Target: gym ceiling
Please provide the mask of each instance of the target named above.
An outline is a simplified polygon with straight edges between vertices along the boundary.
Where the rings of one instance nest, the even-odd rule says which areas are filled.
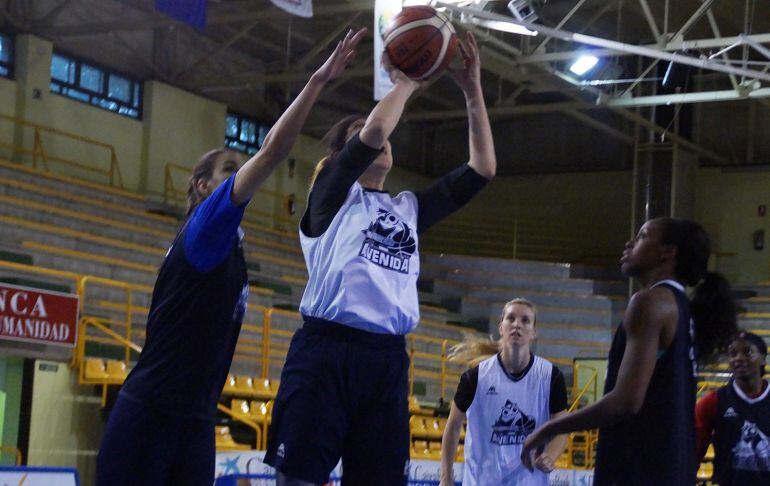
[[[528,0],[536,15],[529,19],[551,34],[532,37],[511,34],[461,21],[466,2],[444,0],[458,30],[473,29],[482,48],[484,90],[494,129],[501,175],[631,169],[636,145],[654,143],[675,143],[698,156],[701,164],[736,167],[770,164],[770,1],[754,0]],[[11,34],[30,33],[52,40],[55,49],[142,79],[156,79],[223,102],[233,110],[268,123],[274,121],[329,51],[329,46],[349,28],[372,27],[374,0],[314,0],[314,18],[293,17],[264,0],[209,0],[207,26],[201,31],[154,11],[153,0],[0,0],[0,30]],[[404,122],[394,136],[396,164],[431,176],[441,173],[468,157],[464,101],[459,90],[446,75],[416,96],[408,107]],[[350,113],[365,113],[372,108],[373,47],[371,37],[365,41],[353,66],[324,92],[304,131],[318,138],[338,119]],[[480,1],[476,7],[487,13],[476,19],[513,18],[505,1]],[[600,62],[582,77],[568,71],[573,61],[589,50]],[[674,63],[665,86],[662,82],[673,56],[688,56],[691,66]],[[588,35],[591,45],[571,41],[572,34]]]

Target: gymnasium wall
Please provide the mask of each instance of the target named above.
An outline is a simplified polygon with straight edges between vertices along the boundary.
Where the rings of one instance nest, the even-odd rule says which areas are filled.
[[[221,103],[207,99],[157,81],[149,81],[144,84],[144,145],[143,164],[140,170],[140,189],[153,193],[163,193],[164,169],[167,163],[173,163],[191,168],[206,151],[223,146],[227,106]],[[127,161],[124,165],[131,168],[131,163]]]
[[[77,373],[72,373],[67,363],[37,360],[35,364],[33,383],[31,417],[29,434],[28,465],[35,465],[77,467],[81,478],[81,484],[88,485],[95,476],[96,455],[103,433],[104,421],[97,418],[101,412],[100,396],[90,393],[90,388],[77,385]]]
[[[12,80],[4,78],[0,78],[0,114],[11,116],[15,114],[17,83]],[[5,144],[11,144],[13,141],[13,132],[11,123],[7,121],[0,119],[0,143]],[[6,153],[5,149],[0,148],[0,154]]]
[[[629,236],[630,226],[632,179],[632,171],[611,171],[607,172],[512,176],[508,177],[496,177],[482,193],[457,215],[457,219],[470,220],[499,226],[500,230],[512,231],[514,221],[518,224],[517,235],[520,255],[534,255],[549,252],[556,255],[580,254],[592,257],[603,256],[611,260],[622,252],[622,246]]]
[[[126,188],[159,194],[163,189],[165,163],[170,162],[190,168],[207,149],[223,145],[226,105],[156,81],[145,82],[143,120],[138,121],[50,93],[49,84],[52,43],[33,36],[21,35],[16,38],[15,80],[0,79],[0,111],[113,144],[116,148]],[[456,219],[491,222],[505,232],[515,219],[523,223],[519,240],[530,234],[531,245],[550,249],[558,255],[565,247],[585,253],[612,255],[617,254],[629,235],[631,171],[607,171],[591,173],[535,175],[496,178],[480,196],[458,214]],[[752,250],[751,233],[757,229],[768,229],[766,219],[756,217],[757,205],[767,204],[766,189],[770,180],[770,170],[746,172],[725,172],[718,169],[701,168],[697,176],[696,215],[712,234],[719,253],[718,268],[739,284],[770,278],[766,251]],[[296,195],[298,212],[304,208],[308,180],[316,163],[324,154],[323,146],[313,138],[300,136],[291,154],[296,163],[292,172],[284,162],[264,185],[265,189]],[[104,167],[109,159],[104,150],[46,135],[43,141],[47,149],[65,157]],[[426,187],[432,179],[395,167],[385,187],[392,192]],[[264,195],[256,196],[253,206],[270,213],[286,215],[282,198]],[[26,140],[26,145],[31,147],[32,130],[12,130],[7,122],[0,121],[0,142]],[[698,138],[712,141],[718,138],[719,125],[707,118],[699,121],[696,130]],[[766,128],[759,122],[754,156],[763,158],[770,146],[764,142]],[[767,116],[767,108],[757,104],[754,108],[757,119]],[[176,186],[184,190],[185,173],[176,176]]]
[[[21,403],[21,395],[23,371],[23,359],[14,357],[0,357],[0,392],[4,397],[4,402],[0,408],[2,415],[0,426],[0,444],[15,447],[18,442],[19,422]],[[12,465],[15,459],[11,454],[0,454],[0,465]]]
[[[139,181],[137,168],[141,159],[142,137],[142,122],[85,104],[50,92],[50,68],[53,46],[50,42],[30,35],[18,35],[16,39],[15,62],[15,74],[18,91],[15,101],[7,106],[15,106],[15,110],[7,113],[24,120],[114,145],[121,168],[125,187],[136,190]],[[55,134],[41,132],[42,143],[46,153],[102,169],[108,169],[110,165],[110,150]],[[32,149],[34,129],[12,126],[8,122],[2,121],[3,134],[13,133],[17,145]],[[50,167],[64,174],[83,174],[82,170],[50,161]],[[92,179],[101,182],[108,182],[106,176],[92,173]],[[32,159],[28,156],[21,159],[28,161]]]
[[[766,167],[761,169],[727,170],[716,168],[702,168],[697,172],[696,193],[696,219],[701,222],[713,238],[718,253],[716,265],[718,270],[723,273],[735,284],[748,284],[770,279],[770,219],[770,215],[758,216],[758,209],[760,205],[770,206],[770,170]],[[766,242],[763,250],[758,251],[753,248],[752,235],[757,230],[764,230]]]

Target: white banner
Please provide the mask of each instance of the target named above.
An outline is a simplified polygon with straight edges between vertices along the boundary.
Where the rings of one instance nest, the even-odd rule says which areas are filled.
[[[307,18],[313,17],[312,0],[270,0],[274,5],[291,14]]]
[[[381,64],[381,55],[384,48],[383,33],[394,16],[401,11],[403,2],[402,0],[376,0],[374,10],[374,100],[381,100],[393,87],[388,74],[383,68]]]
[[[265,479],[254,479],[249,482],[250,486],[273,486],[275,481],[272,477],[274,469],[261,461],[266,451],[250,451],[226,452],[217,453],[215,475],[220,481],[216,484],[231,484],[225,481],[230,476],[255,475]],[[408,477],[410,484],[417,484],[421,481],[425,481],[425,484],[437,484],[440,478],[441,461],[421,460],[411,460],[409,464]],[[556,469],[549,476],[549,486],[591,486],[593,479],[593,470],[574,470]],[[454,476],[458,485],[463,475],[463,463],[455,463],[453,466]],[[341,478],[342,468],[339,463],[331,474],[332,478]],[[336,480],[333,484],[339,484]]]
[[[0,484],[5,485],[42,486],[77,486],[79,482],[77,470],[71,468],[55,467],[31,467],[27,466],[7,467],[0,466]]]

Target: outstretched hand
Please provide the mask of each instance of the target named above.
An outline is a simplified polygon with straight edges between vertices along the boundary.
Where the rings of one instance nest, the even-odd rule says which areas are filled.
[[[339,41],[335,49],[322,66],[314,73],[314,77],[318,80],[325,83],[338,77],[355,58],[356,54],[356,48],[366,34],[367,30],[365,27],[355,32],[350,29],[343,40]]]
[[[533,471],[535,466],[543,470],[550,464],[543,458],[544,454],[535,452],[537,451],[546,445],[550,438],[543,434],[543,428],[540,428],[528,436],[524,442],[521,454],[521,462],[528,470]],[[534,456],[534,465],[533,466],[533,454]]]
[[[458,45],[463,65],[461,69],[450,69],[451,74],[455,81],[466,94],[480,85],[480,69],[481,65],[478,45],[474,35],[468,30],[465,42],[458,40]]]

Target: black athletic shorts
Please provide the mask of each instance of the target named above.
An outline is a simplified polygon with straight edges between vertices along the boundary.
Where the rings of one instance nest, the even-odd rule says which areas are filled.
[[[264,461],[289,477],[315,483],[324,483],[341,457],[343,470],[342,485],[393,486],[406,484],[409,455],[408,375],[409,361],[403,336],[371,333],[328,321],[305,317],[304,326],[295,333],[290,345],[274,407],[268,437],[268,446]]]
[[[110,414],[97,458],[96,486],[163,486],[168,485],[209,486],[214,482],[215,453],[214,420],[166,415],[121,392]]]

